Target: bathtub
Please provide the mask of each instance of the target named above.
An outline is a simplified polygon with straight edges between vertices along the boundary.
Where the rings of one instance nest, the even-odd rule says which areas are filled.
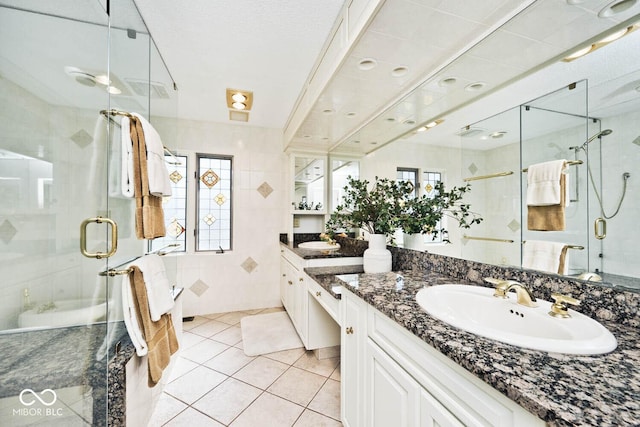
[[[103,320],[105,319],[106,309],[106,303],[96,304],[91,299],[76,299],[68,300],[54,301],[56,308],[39,313],[37,313],[39,305],[32,309],[20,313],[18,317],[18,325],[20,328],[41,327],[58,327],[88,324]]]

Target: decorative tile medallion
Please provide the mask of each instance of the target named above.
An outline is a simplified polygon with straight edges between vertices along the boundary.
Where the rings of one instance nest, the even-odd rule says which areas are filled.
[[[0,238],[5,244],[9,244],[14,237],[17,233],[17,229],[8,221],[10,220],[5,220],[0,226]]]
[[[214,200],[217,204],[221,206],[225,203],[226,199],[226,197],[221,193],[220,193],[216,196],[215,196]]]
[[[186,229],[176,220],[178,219],[173,218],[167,228],[167,234],[172,237],[175,238],[179,237],[182,233],[184,233]]]
[[[201,280],[199,279],[190,286],[189,288],[193,293],[199,297],[206,292],[209,288],[209,286]]]
[[[211,226],[217,219],[210,213],[205,216],[204,216],[202,220],[209,226]]]
[[[469,165],[468,169],[471,173],[473,175],[478,171],[478,167],[473,163],[470,164],[472,165]]]
[[[266,198],[274,191],[272,187],[265,181],[257,188],[257,191],[265,198]]]
[[[250,257],[248,257],[241,265],[242,268],[249,273],[253,272],[257,266],[257,262]]]
[[[427,183],[425,187],[425,192],[426,190],[427,194],[429,194],[433,191],[434,187],[429,183]]]
[[[211,188],[216,185],[219,181],[219,177],[213,170],[209,169],[200,177],[200,180],[209,188]]]
[[[521,226],[519,222],[517,220],[513,219],[507,226],[514,232],[518,231],[519,230]]]
[[[169,176],[170,180],[175,184],[176,184],[184,177],[176,170],[174,170]]]
[[[93,143],[93,138],[88,132],[83,129],[81,129],[71,136],[70,139],[80,147],[83,148],[90,144],[92,141]]]

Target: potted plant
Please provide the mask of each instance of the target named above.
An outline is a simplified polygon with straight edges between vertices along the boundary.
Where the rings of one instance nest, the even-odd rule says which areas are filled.
[[[387,237],[391,236],[399,226],[399,219],[403,213],[404,207],[409,200],[413,191],[413,187],[409,182],[403,181],[399,182],[386,178],[375,178],[373,185],[369,188],[370,181],[365,180],[358,180],[348,176],[348,185],[344,187],[345,193],[342,204],[336,207],[325,227],[331,231],[361,228],[369,233],[369,248],[365,251],[363,261],[365,273],[387,272],[391,270],[391,254],[386,248]]]
[[[469,229],[471,225],[480,223],[483,219],[470,210],[470,205],[462,202],[463,197],[471,189],[470,184],[460,187],[453,187],[450,191],[446,191],[443,183],[439,181],[434,188],[435,196],[429,196],[425,195],[409,200],[406,204],[398,220],[398,224],[405,234],[405,244],[408,235],[418,236],[423,243],[423,234],[431,234],[434,240],[440,232],[444,242],[449,243],[447,230],[441,226],[442,217],[449,217],[456,221],[459,227]],[[413,245],[414,249],[422,249],[421,245]]]

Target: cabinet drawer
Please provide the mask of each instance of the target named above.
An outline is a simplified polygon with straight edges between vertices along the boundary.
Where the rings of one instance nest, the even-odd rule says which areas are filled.
[[[339,311],[339,300],[334,297],[327,291],[310,278],[308,281],[308,290],[310,295],[320,303],[320,304],[335,321],[340,324],[338,315]]]

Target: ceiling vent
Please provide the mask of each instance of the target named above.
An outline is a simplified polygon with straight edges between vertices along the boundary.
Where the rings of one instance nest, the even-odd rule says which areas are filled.
[[[249,118],[249,113],[246,111],[229,110],[229,119],[235,121],[248,122]]]
[[[462,137],[469,137],[476,136],[486,131],[485,129],[476,127],[466,126],[467,127],[463,127],[460,131],[455,134]]]
[[[126,81],[137,95],[144,97],[150,96],[151,99],[170,99],[169,93],[163,83],[144,80],[130,79],[125,79]]]

